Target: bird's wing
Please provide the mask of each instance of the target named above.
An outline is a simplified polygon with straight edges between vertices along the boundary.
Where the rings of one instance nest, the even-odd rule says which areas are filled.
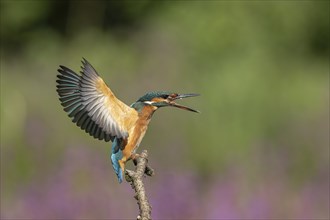
[[[82,75],[77,74],[69,68],[62,66],[58,71],[59,73],[57,83],[57,91],[59,95],[62,106],[74,123],[95,138],[107,141],[112,140],[116,137],[124,139],[128,137],[128,131],[131,124],[137,117],[137,112],[119,100],[115,96],[96,71],[84,58],[83,60]]]

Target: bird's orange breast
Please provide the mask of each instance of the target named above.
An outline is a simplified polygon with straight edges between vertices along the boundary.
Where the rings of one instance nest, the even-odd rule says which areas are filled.
[[[131,129],[130,128],[129,135],[127,140],[127,144],[125,147],[123,151],[124,156],[128,159],[129,159],[139,146],[146,132],[152,115],[156,109],[156,107],[150,106],[145,106],[142,111],[138,114],[138,118],[134,125]]]

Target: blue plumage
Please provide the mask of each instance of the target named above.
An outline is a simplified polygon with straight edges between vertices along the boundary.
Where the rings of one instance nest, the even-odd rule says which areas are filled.
[[[119,161],[123,156],[122,151],[120,148],[122,144],[122,139],[115,138],[112,144],[112,150],[110,158],[111,158],[112,165],[114,169],[118,179],[118,180],[120,184],[123,180],[123,173],[121,167],[120,169]]]

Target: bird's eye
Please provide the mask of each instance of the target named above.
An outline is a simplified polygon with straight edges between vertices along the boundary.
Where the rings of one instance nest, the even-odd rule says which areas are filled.
[[[175,99],[178,95],[179,94],[174,93],[172,94],[167,96],[166,98],[171,100]]]

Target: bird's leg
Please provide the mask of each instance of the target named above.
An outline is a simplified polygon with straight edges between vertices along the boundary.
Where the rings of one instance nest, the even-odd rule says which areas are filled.
[[[123,177],[125,173],[125,169],[126,157],[124,157],[120,160],[118,160],[120,167],[122,171],[122,175]]]
[[[135,153],[134,152],[131,156],[131,160],[132,159],[135,166],[137,166],[137,158],[141,156],[140,155]]]

